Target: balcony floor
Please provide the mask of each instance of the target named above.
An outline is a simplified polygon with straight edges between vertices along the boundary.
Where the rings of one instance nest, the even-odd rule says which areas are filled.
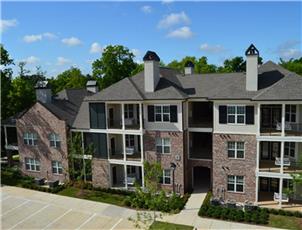
[[[273,200],[273,192],[260,192],[258,193],[259,197],[259,200],[258,205],[261,207],[266,208],[270,208],[279,209],[279,207],[278,202]],[[302,211],[302,201],[294,201],[290,202],[283,202],[282,205],[282,209],[284,209],[290,211]]]
[[[269,172],[280,173],[280,166],[275,165],[275,163],[274,161],[270,161],[262,160],[259,165],[259,171],[262,172]],[[283,168],[283,172],[286,173],[295,173],[302,172],[302,168],[293,166],[284,166]]]

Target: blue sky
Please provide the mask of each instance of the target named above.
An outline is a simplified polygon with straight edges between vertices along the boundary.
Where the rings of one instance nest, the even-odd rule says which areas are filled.
[[[136,60],[141,63],[143,54],[148,50],[156,51],[162,60],[167,63],[175,59],[180,59],[185,56],[207,56],[210,63],[221,65],[224,59],[236,56],[244,56],[244,52],[250,43],[254,43],[265,61],[269,60],[278,61],[280,57],[287,59],[292,57],[296,58],[301,56],[301,16],[302,2],[91,2],[87,3],[81,2],[3,2],[2,7],[1,34],[2,42],[11,55],[15,62],[26,60],[28,69],[34,69],[38,64],[46,71],[48,76],[53,76],[73,65],[78,67],[85,73],[91,73],[91,62],[100,56],[103,48],[110,44],[120,44],[126,46],[137,55]]]

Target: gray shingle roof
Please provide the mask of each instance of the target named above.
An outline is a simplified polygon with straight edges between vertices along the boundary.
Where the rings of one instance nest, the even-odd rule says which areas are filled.
[[[97,101],[150,100],[158,100],[173,99],[180,100],[188,98],[204,98],[212,100],[228,100],[232,99],[263,100],[302,100],[302,77],[285,69],[282,67],[270,61],[269,61],[258,68],[258,91],[246,91],[246,80],[245,73],[224,73],[183,75],[174,70],[167,68],[160,67],[160,80],[156,88],[155,92],[145,92],[144,87],[144,73],[143,71],[132,77],[126,78],[90,97],[86,97],[86,101]]]

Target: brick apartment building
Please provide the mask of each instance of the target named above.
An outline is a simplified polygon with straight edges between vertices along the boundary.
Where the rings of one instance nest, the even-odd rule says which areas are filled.
[[[99,92],[88,95],[82,91],[77,91],[76,95],[66,98],[63,103],[72,103],[75,98],[77,102],[70,120],[65,104],[58,111],[53,107],[54,101],[38,102],[17,120],[18,140],[23,172],[35,176],[53,178],[69,178],[65,170],[69,165],[65,160],[67,153],[66,139],[73,132],[81,133],[84,148],[93,142],[96,151],[92,157],[92,183],[96,186],[128,189],[134,186],[134,181],[144,186],[144,161],[159,161],[163,169],[161,184],[163,188],[181,193],[207,187],[212,188],[214,196],[241,202],[247,201],[256,202],[267,200],[283,201],[284,197],[280,196],[287,187],[294,186],[293,201],[302,201],[302,187],[291,183],[291,174],[301,169],[297,162],[302,161],[302,77],[285,69],[270,61],[258,66],[258,50],[252,45],[246,50],[246,73],[194,74],[194,63],[187,63],[183,74],[171,69],[159,66],[160,59],[156,53],[148,51],[144,57],[144,70],[136,75],[122,80]],[[61,162],[64,174],[58,177],[53,174],[51,161]],[[49,138],[50,133],[60,134],[60,148],[52,148]],[[51,98],[51,94],[45,94],[45,98]],[[51,141],[56,141],[56,137],[51,137]],[[40,88],[41,93],[48,89]]]

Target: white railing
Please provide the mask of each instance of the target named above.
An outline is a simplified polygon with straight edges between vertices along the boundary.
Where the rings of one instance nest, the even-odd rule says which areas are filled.
[[[282,193],[282,199],[281,197],[282,202],[288,202],[289,200],[288,196],[286,194]],[[274,201],[279,201],[280,199],[280,194],[275,192],[274,195]]]
[[[290,162],[291,163],[289,158],[284,158],[283,161],[283,166],[290,166]],[[275,160],[275,165],[277,166],[281,166],[281,158],[280,157],[276,157]]]

